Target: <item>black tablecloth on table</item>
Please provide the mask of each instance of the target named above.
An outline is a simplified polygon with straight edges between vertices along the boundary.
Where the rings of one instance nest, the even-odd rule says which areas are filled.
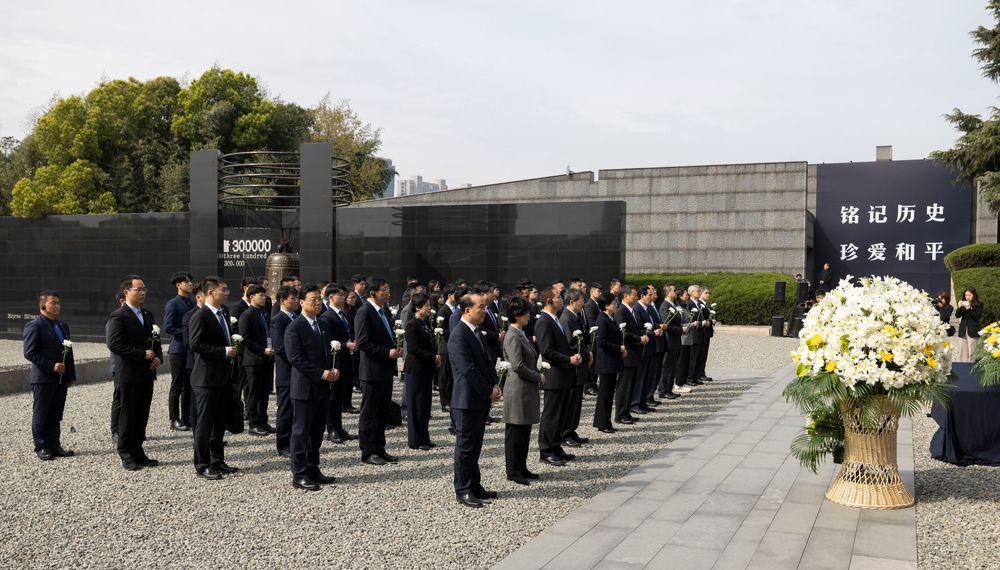
[[[1000,387],[983,388],[971,371],[971,363],[954,363],[953,367],[956,377],[949,410],[937,405],[932,406],[931,416],[939,426],[930,443],[930,453],[936,459],[958,465],[980,464],[985,465],[1000,465]]]

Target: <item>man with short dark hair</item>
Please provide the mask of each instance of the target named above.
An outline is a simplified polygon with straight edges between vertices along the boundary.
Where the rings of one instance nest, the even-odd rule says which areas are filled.
[[[120,390],[117,381],[117,371],[120,367],[121,359],[115,354],[109,351],[109,372],[114,384],[113,396],[111,405],[110,426],[113,442],[117,447],[119,420],[121,407],[120,398]],[[105,327],[105,340],[106,346],[110,341],[110,333],[112,321],[108,318]],[[117,307],[121,307],[125,302],[125,295],[123,291],[119,290],[116,295]]]
[[[638,300],[638,291],[630,285],[622,285],[620,292],[622,299],[622,305],[618,308],[615,319],[617,325],[626,324],[622,332],[623,343],[626,347],[626,353],[623,359],[623,368],[619,375],[615,395],[615,422],[626,424],[635,424],[636,418],[630,414],[630,407],[633,391],[637,382],[636,378],[637,370],[642,361],[643,348],[649,341],[636,314],[635,307]]]
[[[675,303],[677,292],[673,284],[668,284],[663,287],[664,300],[659,307],[659,315],[665,327],[666,345],[666,351],[663,355],[659,383],[659,397],[666,399],[675,399],[679,397],[674,391],[674,377],[677,360],[681,350],[682,319]]]
[[[391,296],[389,284],[383,277],[368,277],[365,288],[366,300],[362,302],[355,318],[355,326],[357,345],[360,355],[359,377],[362,387],[362,398],[359,422],[359,444],[362,456],[362,462],[375,465],[398,462],[398,458],[386,452],[385,432],[391,401],[393,378],[397,375],[399,350],[396,345],[394,330],[384,309]]]
[[[144,282],[139,275],[129,275],[119,284],[126,297],[125,304],[111,314],[108,329],[108,348],[121,359],[115,378],[119,388],[121,407],[119,419],[117,450],[125,469],[131,471],[159,465],[158,461],[147,456],[143,448],[157,368],[162,361],[162,348],[153,314],[143,307],[147,290]]]
[[[191,274],[183,271],[173,274],[171,281],[177,292],[176,296],[166,303],[164,314],[164,331],[172,337],[168,349],[168,356],[170,364],[171,381],[168,399],[168,409],[171,431],[190,431],[191,427],[188,422],[190,417],[190,404],[191,398],[190,379],[187,366],[187,352],[182,341],[182,322],[184,317],[195,305],[192,299],[193,286]]]
[[[578,433],[582,410],[584,387],[590,380],[590,367],[593,362],[593,357],[590,350],[590,324],[583,309],[584,303],[584,295],[580,289],[570,288],[566,294],[565,305],[560,321],[572,353],[582,357],[582,362],[572,367],[576,380],[575,384],[571,389],[569,408],[564,418],[565,424],[562,431],[562,439],[565,445],[572,447],[579,447],[589,442],[589,438],[581,437]]]
[[[354,338],[353,328],[346,313],[346,301],[347,289],[340,284],[332,283],[325,288],[328,309],[319,317],[329,325],[333,340],[342,344],[333,366],[339,371],[339,380],[334,384],[328,406],[326,425],[329,441],[340,444],[358,438],[348,433],[343,425],[342,419],[345,408],[351,407],[351,401],[354,375],[352,353],[357,347]]]
[[[268,398],[272,383],[270,372],[273,353],[269,335],[269,321],[264,313],[266,293],[262,286],[252,283],[247,289],[245,295],[251,306],[241,314],[238,320],[238,332],[243,339],[238,348],[238,359],[243,369],[246,381],[243,387],[243,393],[246,404],[246,417],[249,428],[248,433],[253,436],[264,437],[276,431],[267,421],[267,412]]]
[[[587,319],[588,324],[592,327],[596,325],[601,311],[597,302],[603,292],[603,288],[601,284],[596,282],[591,282],[589,288],[589,297],[584,305],[583,311]],[[590,380],[585,387],[585,394],[595,396],[598,394],[598,376],[594,364],[589,367],[590,373]]]
[[[272,317],[269,332],[274,352],[276,396],[277,403],[276,418],[276,444],[278,456],[291,457],[290,442],[293,423],[293,409],[290,397],[290,388],[291,366],[284,348],[284,335],[288,326],[296,317],[296,312],[299,308],[298,291],[288,285],[282,285],[276,292],[278,312]]]
[[[73,451],[63,448],[60,439],[60,424],[64,411],[68,387],[77,381],[68,324],[58,319],[61,309],[61,301],[58,293],[51,290],[44,290],[37,295],[40,315],[25,325],[23,333],[23,355],[31,364],[30,379],[33,395],[32,419],[31,428],[35,452],[39,459],[45,461],[60,457],[69,457],[74,455]]]
[[[572,398],[577,379],[575,370],[583,361],[581,354],[573,354],[567,336],[557,314],[562,308],[562,298],[552,288],[541,293],[542,310],[536,324],[535,329],[540,357],[552,367],[546,374],[546,381],[542,388],[545,394],[540,423],[538,440],[541,461],[556,466],[563,466],[568,461],[575,459],[575,455],[567,453],[561,448],[564,441],[563,431],[568,426],[572,413]]]

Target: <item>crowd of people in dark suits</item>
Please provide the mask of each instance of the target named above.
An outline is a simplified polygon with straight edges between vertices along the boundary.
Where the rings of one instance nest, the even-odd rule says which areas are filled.
[[[608,288],[576,278],[539,287],[525,279],[508,295],[490,281],[421,282],[410,276],[398,306],[390,306],[391,289],[385,278],[354,275],[350,285],[335,283],[302,284],[295,276],[283,279],[271,299],[266,281],[246,277],[240,300],[230,306],[229,286],[220,277],[208,276],[195,285],[190,273],[178,272],[170,282],[177,292],[163,310],[171,378],[168,400],[170,430],[193,433],[193,461],[198,477],[215,481],[240,470],[225,461],[225,432],[275,438],[275,453],[290,459],[293,487],[313,491],[336,481],[320,471],[320,449],[324,439],[339,445],[357,439],[362,463],[380,466],[400,461],[386,449],[386,430],[406,422],[408,447],[425,452],[437,446],[428,431],[435,390],[454,437],[454,486],[458,502],[478,509],[498,496],[483,486],[478,464],[487,424],[504,422],[507,479],[526,486],[540,477],[527,467],[533,425],[539,424],[537,443],[540,462],[561,468],[577,459],[567,448],[585,448],[590,440],[578,434],[585,395],[597,397],[592,425],[606,435],[655,411],[664,399],[675,399],[708,381],[705,366],[716,320],[708,288],[642,285],[638,287],[612,280]],[[115,388],[111,409],[112,436],[124,469],[134,471],[159,465],[144,450],[154,380],[163,359],[160,331],[152,312],[145,308],[146,284],[139,275],[124,278],[118,290],[119,308],[108,317],[106,333]],[[44,291],[38,295],[40,315],[24,327],[24,355],[32,364],[31,381],[34,393],[32,430],[37,456],[43,460],[74,455],[61,445],[59,434],[67,390],[76,380],[69,326],[58,318],[61,308],[58,292]],[[359,413],[358,435],[347,432],[342,417]],[[402,361],[403,404],[391,399]],[[273,426],[267,414],[271,391],[277,394]],[[503,418],[491,417],[491,408],[503,398]],[[360,391],[360,409],[351,401]]]

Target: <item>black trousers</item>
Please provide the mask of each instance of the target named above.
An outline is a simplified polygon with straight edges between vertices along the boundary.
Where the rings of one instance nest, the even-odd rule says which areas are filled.
[[[486,423],[489,412],[489,408],[479,409],[456,409],[452,408],[452,415],[456,428],[456,438],[454,456],[454,485],[456,494],[470,493],[474,491],[482,492],[483,488],[481,484],[481,472],[478,464],[482,449]]]
[[[696,373],[696,377],[700,379],[707,376],[705,370],[707,362],[708,350],[709,352],[711,338],[707,337],[703,339],[703,343],[699,352]]]
[[[118,440],[117,451],[122,460],[143,461],[147,458],[141,444],[145,439],[154,385],[152,381],[146,381],[139,383],[122,383],[118,384],[121,408],[119,413]]]
[[[242,367],[246,378],[243,392],[246,405],[246,417],[249,427],[263,427],[268,423],[267,412],[268,401],[273,379],[269,375],[270,367],[266,364]]]
[[[682,345],[676,364],[674,376],[674,383],[678,386],[684,386],[687,382],[689,366],[692,353],[692,345]]]
[[[431,408],[433,375],[420,375],[404,372],[405,396],[407,407],[407,430],[409,447],[413,447],[430,444],[429,427]]]
[[[184,419],[193,429],[197,424],[197,411],[196,400],[193,389],[190,386],[185,398],[188,402],[189,411],[189,415],[184,417]],[[191,377],[192,368],[187,368],[188,378]]]
[[[703,345],[699,343],[690,346],[690,353],[686,370],[686,377],[689,381],[698,379],[697,369],[699,358],[700,360]]]
[[[110,429],[112,433],[117,435],[119,428],[121,404],[119,384],[115,381],[114,385],[113,396],[111,405],[110,420]]]
[[[655,352],[648,355],[644,354],[634,377],[630,400],[630,407],[633,409],[643,406],[646,400],[645,393],[646,387],[652,367],[652,363],[655,357]]]
[[[188,424],[190,413],[190,380],[189,371],[186,366],[187,358],[187,353],[174,354],[170,353],[169,358],[171,377],[168,399],[168,410],[170,422],[180,421]]]
[[[276,423],[276,447],[279,452],[290,452],[290,445],[293,421],[293,409],[290,397],[290,386],[286,385],[276,385],[277,400]]]
[[[320,473],[319,466],[319,451],[323,438],[329,399],[321,400],[306,400],[292,399],[293,418],[290,447],[292,472],[295,479],[311,479]]]
[[[449,356],[446,354],[441,354],[441,365],[436,372],[436,377],[441,408],[449,407],[453,391],[453,374],[451,369]]]
[[[618,374],[599,374],[599,381],[598,392],[595,407],[595,413],[593,422],[593,426],[598,429],[607,429],[612,427],[611,416]]]
[[[637,368],[626,366],[619,374],[614,397],[615,405],[615,420],[619,421],[626,417],[630,416],[629,412],[632,395],[633,387],[636,377]]]
[[[62,420],[65,407],[67,392],[67,383],[56,383],[32,384],[33,396],[32,423],[31,427],[35,452],[44,449],[53,450],[60,447],[60,424]]]
[[[569,435],[579,436],[576,431],[579,427],[581,418],[584,393],[585,385],[578,385],[571,389],[569,408],[567,415],[567,424],[563,430],[563,438]]]
[[[645,395],[646,399],[653,398],[657,389],[658,384],[661,377],[664,353],[656,353],[650,365],[651,367],[647,375],[645,387]]]
[[[353,390],[352,377],[349,375],[342,375],[333,384],[327,412],[326,429],[327,433],[335,433],[344,434],[346,431],[343,426],[343,416],[344,410],[350,407],[350,402]]]
[[[361,381],[362,397],[359,421],[359,444],[363,458],[385,453],[385,429],[387,424],[392,387],[392,380],[382,382],[375,382]]]
[[[522,425],[507,423],[505,429],[505,452],[506,474],[508,477],[520,475],[524,475],[528,470],[526,463],[528,455],[532,428],[532,424]]]
[[[200,472],[209,467],[216,467],[224,462],[224,453],[223,438],[226,426],[226,408],[232,386],[227,385],[216,387],[191,387],[195,397],[195,404],[197,411],[197,423],[194,430],[194,463],[196,470]]]
[[[542,410],[539,432],[539,449],[541,458],[553,456],[559,457],[565,454],[561,446],[563,442],[563,429],[568,423],[567,418],[571,413],[572,396],[574,391],[573,387],[563,389],[544,389],[544,406]]]
[[[669,348],[663,355],[661,366],[661,372],[659,380],[659,393],[673,393],[674,374],[676,365],[680,350],[678,345],[675,350]]]

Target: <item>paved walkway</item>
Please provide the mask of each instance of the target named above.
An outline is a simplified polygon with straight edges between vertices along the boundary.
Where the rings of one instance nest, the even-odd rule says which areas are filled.
[[[827,462],[817,475],[802,469],[789,452],[789,444],[803,424],[803,418],[780,394],[793,374],[791,366],[764,378],[718,378],[723,381],[755,382],[753,387],[726,407],[500,562],[496,567],[523,570],[534,568],[678,568],[689,570],[704,568],[758,568],[772,570],[788,568],[867,569],[888,570],[917,567],[914,509],[879,511],[846,508],[825,500],[824,494],[838,467]],[[909,489],[914,490],[911,422],[901,421],[898,450],[900,470]]]

